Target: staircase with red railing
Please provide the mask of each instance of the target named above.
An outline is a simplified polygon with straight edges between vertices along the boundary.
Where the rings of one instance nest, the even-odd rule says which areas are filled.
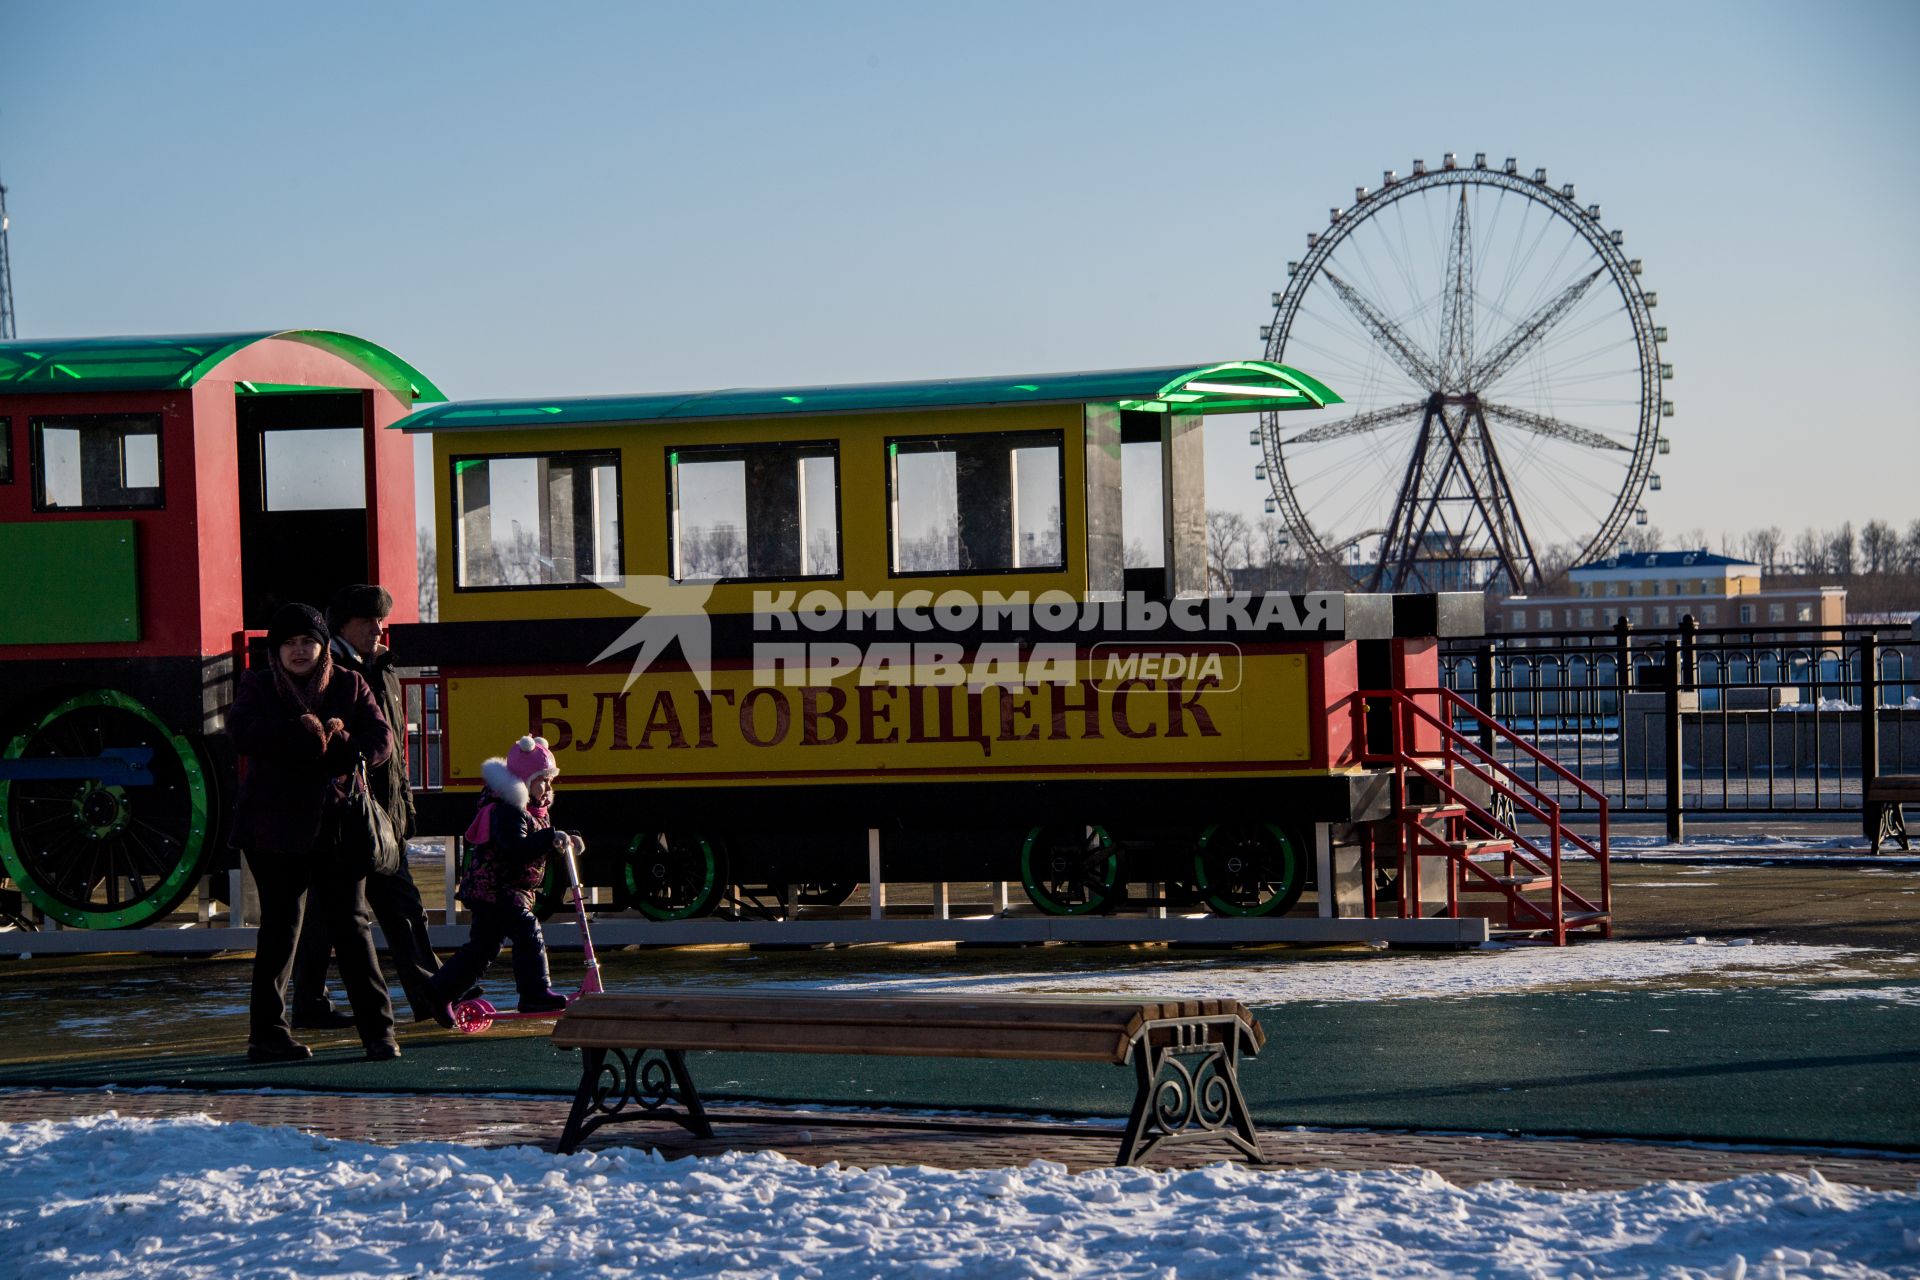
[[[1488,907],[1464,914],[1487,914],[1493,936],[1546,939],[1563,946],[1572,936],[1611,937],[1608,806],[1605,796],[1530,742],[1449,689],[1409,689],[1362,693],[1370,709],[1391,708],[1390,744],[1368,741],[1365,762],[1394,768],[1396,811],[1378,824],[1390,838],[1375,842],[1398,853],[1400,915],[1435,914],[1442,904],[1423,895],[1422,871],[1438,860],[1445,870],[1444,915],[1461,916],[1463,897]],[[1558,791],[1579,793],[1597,814],[1597,831],[1591,839],[1567,828]],[[1568,857],[1597,863],[1597,890],[1578,891],[1567,883],[1563,862]],[[1507,758],[1455,727],[1464,720],[1507,750]],[[1551,792],[1533,780],[1543,769],[1558,781]]]

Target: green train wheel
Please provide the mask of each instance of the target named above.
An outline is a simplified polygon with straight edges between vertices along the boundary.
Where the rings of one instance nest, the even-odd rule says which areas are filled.
[[[632,840],[621,870],[626,891],[636,908],[651,919],[665,921],[699,918],[711,913],[718,904],[728,879],[724,849],[698,832],[671,831],[641,833]]]
[[[87,690],[59,701],[6,743],[0,762],[32,764],[101,758],[110,749],[149,750],[148,783],[129,783],[112,776],[44,779],[0,776],[0,863],[23,895],[47,916],[78,929],[133,928],[170,913],[193,890],[211,845],[210,779],[199,753],[188,739],[174,733],[137,699],[113,690]]]
[[[1234,823],[1210,825],[1202,833],[1194,862],[1195,885],[1204,901],[1217,914],[1241,917],[1280,915],[1291,909],[1306,888],[1306,863],[1300,843],[1276,823]]]
[[[1021,882],[1031,902],[1043,912],[1053,915],[1088,915],[1116,906],[1124,890],[1119,849],[1104,827],[1051,825],[1031,828],[1023,844],[1020,859]]]

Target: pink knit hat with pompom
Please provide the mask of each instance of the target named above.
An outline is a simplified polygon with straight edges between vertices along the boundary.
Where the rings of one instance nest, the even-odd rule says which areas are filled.
[[[530,784],[535,778],[558,776],[560,769],[545,737],[523,736],[509,750],[506,759],[508,770],[521,782]]]

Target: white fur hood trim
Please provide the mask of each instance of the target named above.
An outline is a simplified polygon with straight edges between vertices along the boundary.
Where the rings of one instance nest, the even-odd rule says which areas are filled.
[[[525,811],[530,803],[527,785],[512,774],[505,759],[501,757],[492,757],[482,763],[482,775],[485,785],[498,797],[517,810]]]

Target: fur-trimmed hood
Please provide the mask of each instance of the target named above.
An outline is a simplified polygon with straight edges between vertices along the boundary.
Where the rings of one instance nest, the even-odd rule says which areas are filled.
[[[517,810],[526,811],[530,800],[528,786],[512,773],[504,757],[493,757],[485,760],[481,766],[483,783],[495,796]]]
[[[491,839],[493,806],[495,802],[505,803],[520,813],[528,813],[530,799],[528,786],[513,774],[504,757],[492,757],[482,763],[482,776],[487,789],[465,834],[465,840],[476,846],[485,844]]]

